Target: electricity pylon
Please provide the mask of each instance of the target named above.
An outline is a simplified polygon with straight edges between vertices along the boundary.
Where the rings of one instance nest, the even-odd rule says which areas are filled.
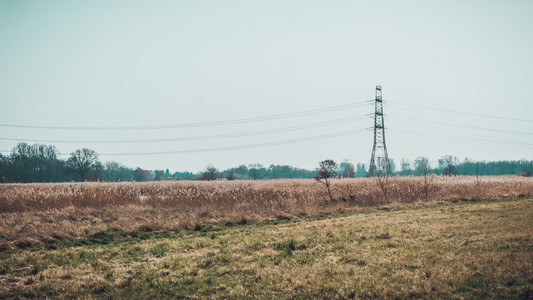
[[[374,141],[371,159],[369,169],[369,176],[387,176],[391,175],[390,161],[389,161],[385,139],[385,131],[383,111],[383,104],[382,97],[381,86],[376,86],[375,110],[374,121]]]

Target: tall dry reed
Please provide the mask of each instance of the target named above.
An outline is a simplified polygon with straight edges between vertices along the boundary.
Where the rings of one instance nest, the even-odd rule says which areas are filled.
[[[199,209],[215,212],[238,210],[243,210],[253,213],[270,213],[277,210],[301,210],[307,208],[311,209],[329,202],[327,192],[324,187],[312,180],[302,179],[285,180],[233,181],[213,181],[209,182],[191,181],[172,181],[137,183],[133,182],[111,183],[102,182],[80,183],[24,184],[0,184],[0,212],[12,212],[37,211],[67,208],[99,208],[132,205],[156,208],[171,208],[190,213]],[[431,200],[435,201],[461,199],[484,199],[498,197],[509,197],[533,194],[533,178],[513,176],[484,177],[478,182],[475,177],[465,176],[445,177],[436,175],[429,187],[429,195]],[[372,206],[384,204],[385,200],[374,178],[361,179],[333,179],[332,188],[334,199],[356,206]],[[424,185],[422,177],[395,177],[390,180],[389,192],[391,203],[409,203],[424,200]]]
[[[391,179],[388,189],[389,204],[386,202],[376,180],[372,178],[352,179],[336,179],[332,181],[332,192],[335,201],[330,201],[327,191],[323,185],[313,180],[297,179],[287,180],[194,182],[184,181],[105,183],[9,184],[0,184],[0,246],[19,243],[26,244],[51,239],[59,239],[86,235],[109,229],[126,230],[144,230],[148,228],[158,228],[164,230],[179,228],[190,229],[214,222],[234,222],[350,210],[387,204],[400,205],[425,201],[423,177],[396,177]],[[428,187],[430,201],[443,201],[465,199],[485,199],[502,197],[533,196],[533,178],[513,176],[484,177],[478,182],[475,177],[464,176],[450,177],[435,176]]]

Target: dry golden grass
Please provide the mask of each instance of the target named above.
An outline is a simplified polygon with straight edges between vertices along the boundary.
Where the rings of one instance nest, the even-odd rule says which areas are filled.
[[[363,298],[526,299],[533,298],[533,198],[507,200],[442,202],[383,210],[374,209],[317,217],[301,217],[283,221],[240,225],[219,224],[208,226],[205,230],[167,233],[147,233],[143,239],[118,231],[107,232],[92,244],[76,245],[66,241],[28,249],[17,249],[0,252],[0,298],[38,297],[67,298],[210,298],[214,299],[271,298],[325,298],[332,299]]]
[[[155,230],[194,229],[209,223],[224,222],[245,222],[255,220],[358,210],[368,207],[384,206],[401,206],[425,201],[423,179],[418,177],[397,177],[390,180],[388,204],[375,180],[370,178],[333,180],[332,192],[336,201],[331,202],[323,185],[312,180],[283,180],[212,182],[186,182],[110,183],[11,184],[0,184],[0,248],[24,247],[39,242],[52,239],[59,240],[88,235],[107,230]],[[429,188],[430,201],[434,202],[467,199],[484,199],[533,195],[533,178],[512,176],[482,177],[477,181],[475,177],[464,176],[450,177],[435,176]]]
[[[187,212],[205,208],[213,211],[226,210],[244,210],[248,212],[271,212],[278,209],[299,211],[328,201],[328,196],[324,186],[312,180],[302,179],[290,180],[222,181],[203,182],[199,181],[171,181],[138,183],[134,182],[112,183],[93,182],[89,183],[25,184],[0,184],[0,212],[18,212],[70,208],[100,208],[128,205],[144,206],[154,208],[176,208]],[[434,176],[428,192],[433,201],[461,199],[484,199],[496,197],[514,197],[521,194],[528,195],[533,193],[533,178],[513,176],[481,177],[478,183],[476,177],[466,176],[445,177]],[[341,179],[333,180],[333,195],[335,199],[348,201],[357,206],[373,206],[384,204],[385,200],[375,180],[371,178]],[[390,180],[390,202],[401,203],[410,203],[424,200],[423,179],[419,177],[395,177]]]

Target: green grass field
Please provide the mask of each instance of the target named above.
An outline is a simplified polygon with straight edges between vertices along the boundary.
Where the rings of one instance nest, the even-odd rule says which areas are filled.
[[[6,249],[0,252],[0,298],[32,297],[149,298],[434,298],[502,298],[533,299],[533,199],[522,199],[435,203],[396,209],[371,209],[355,212],[279,219],[258,223],[217,223],[190,230],[160,231],[156,228],[147,228],[143,231],[107,231],[83,238],[30,245],[26,248]]]

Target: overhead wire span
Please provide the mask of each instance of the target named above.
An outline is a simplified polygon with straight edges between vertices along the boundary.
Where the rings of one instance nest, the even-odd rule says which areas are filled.
[[[469,129],[468,127],[464,127],[463,131],[461,128],[452,128],[443,126],[438,123],[434,123],[427,121],[415,120],[411,120],[416,123],[425,124],[424,126],[438,129],[443,132],[453,135],[440,134],[433,131],[430,133],[425,133],[421,132],[421,134],[434,135],[453,138],[469,140],[476,141],[485,141],[494,142],[502,144],[519,144],[521,143],[511,139],[501,138],[498,136],[492,135],[489,133],[476,133],[469,131],[465,131],[464,129]],[[392,128],[392,130],[398,130],[398,128]],[[401,129],[400,130],[406,131],[409,129]]]
[[[332,134],[315,136],[303,138],[287,140],[265,143],[245,145],[212,148],[208,148],[185,150],[168,151],[127,153],[103,153],[99,155],[106,156],[124,156],[147,155],[154,155],[177,154],[189,153],[212,152],[249,149],[266,147],[283,145],[307,142],[312,141],[321,140],[344,136],[355,134],[357,133],[368,132],[367,128],[340,132]]]
[[[439,124],[457,127],[466,128],[476,129],[495,132],[506,133],[525,135],[533,135],[533,133],[522,132],[505,130],[495,129],[483,127],[474,126],[470,126],[465,124],[455,124],[446,122],[436,121],[431,121],[420,119],[411,118],[393,114],[386,114],[393,117],[410,120],[411,121],[422,123],[431,124]]]
[[[146,143],[165,142],[188,141],[231,138],[261,135],[275,133],[288,132],[306,129],[323,127],[340,124],[343,124],[363,119],[372,115],[368,114],[334,120],[315,123],[310,123],[301,125],[272,129],[225,134],[188,137],[165,138],[155,139],[122,140],[58,140],[36,139],[32,139],[10,138],[0,137],[0,140],[4,140],[24,142],[60,143],[108,143],[112,144],[121,143]]]
[[[147,125],[125,126],[44,126],[28,125],[6,124],[0,124],[0,127],[22,128],[41,129],[64,130],[92,130],[96,131],[105,130],[150,130],[159,129],[182,128],[205,127],[248,123],[297,117],[320,114],[325,113],[342,110],[358,107],[367,104],[370,100],[364,101],[315,109],[296,112],[254,117],[215,121],[174,124],[160,125]]]
[[[457,136],[446,135],[434,133],[428,133],[417,131],[408,130],[395,128],[391,130],[395,131],[404,132],[413,134],[417,134],[419,135],[421,134],[426,135],[432,137],[437,136],[444,137],[452,139],[458,139],[476,143],[480,142],[496,144],[501,144],[499,145],[508,144],[513,144],[527,146],[533,146],[533,143],[522,143],[510,141],[492,140],[476,138],[465,137]]]
[[[197,152],[214,152],[234,150],[238,150],[258,148],[291,144],[307,142],[311,141],[322,140],[354,134],[365,132],[369,132],[369,128],[362,128],[364,129],[359,129],[341,132],[325,135],[314,136],[303,138],[287,140],[265,143],[246,145],[222,147],[185,150],[168,151],[150,152],[126,153],[99,153],[100,156],[123,156],[146,155],[153,155],[176,154],[192,153]],[[59,152],[58,155],[64,156],[69,154]],[[0,150],[0,152],[10,153],[11,151],[4,150]]]
[[[410,104],[395,102],[387,101],[386,104],[389,104],[402,106],[423,109],[450,113],[466,115],[480,117],[498,119],[517,121],[526,122],[532,122],[533,124],[533,120],[524,119],[507,117],[493,115],[489,115],[459,111],[430,107]]]

